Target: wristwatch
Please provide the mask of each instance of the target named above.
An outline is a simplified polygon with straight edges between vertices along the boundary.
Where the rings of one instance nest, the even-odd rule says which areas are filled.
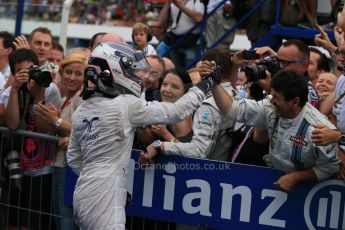
[[[338,141],[339,145],[345,145],[345,132],[341,132],[341,133],[340,137]]]
[[[158,153],[161,153],[161,141],[159,140],[155,140],[153,143],[154,148],[156,149]]]
[[[61,129],[60,128],[62,124],[62,118],[61,118],[57,119],[57,121],[55,122],[55,126],[57,129]]]

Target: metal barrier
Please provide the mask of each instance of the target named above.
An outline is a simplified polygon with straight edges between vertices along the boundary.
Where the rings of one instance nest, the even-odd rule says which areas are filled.
[[[1,147],[0,152],[1,156],[0,173],[1,182],[0,187],[0,210],[1,216],[0,229],[27,227],[29,229],[55,229],[55,219],[62,218],[54,212],[54,206],[52,196],[56,195],[53,190],[53,169],[50,163],[54,158],[58,137],[52,136],[20,130],[12,131],[4,127],[0,127],[1,137]],[[45,146],[44,151],[38,151],[40,146]]]
[[[175,229],[175,223],[160,222],[155,220],[169,221],[218,229],[240,228],[247,229],[318,229],[322,228],[345,229],[345,198],[345,182],[333,178],[315,183],[301,183],[289,193],[282,192],[275,187],[273,183],[284,174],[274,169],[223,162],[180,157],[176,156],[159,156],[152,167],[142,167],[137,163],[138,151],[133,151],[129,166],[129,171],[127,189],[132,196],[133,200],[126,210],[128,215],[143,217],[147,219],[127,216],[127,229],[135,230],[140,229]],[[28,137],[47,141],[55,147],[58,137],[23,131],[13,131],[0,127],[1,136],[0,155],[1,159],[0,170],[1,191],[0,196],[0,229],[18,229],[21,225],[28,226],[32,229],[73,229],[77,226],[63,227],[58,228],[58,224],[74,223],[73,213],[71,216],[62,215],[56,211],[56,191],[54,186],[55,170],[50,173],[50,183],[48,174],[36,177],[25,175],[20,176],[18,168],[19,156],[23,140]],[[51,160],[54,156],[55,148],[50,152]],[[7,167],[3,168],[3,163],[6,158]],[[69,196],[74,193],[71,189]],[[20,184],[17,179],[21,178]]]
[[[27,176],[20,165],[20,160],[22,156],[23,141],[27,138],[32,138],[36,140],[45,140],[53,146],[50,153],[50,160],[53,161],[55,156],[57,143],[60,137],[40,133],[36,133],[23,130],[17,130],[13,131],[4,127],[0,127],[0,216],[0,230],[7,229],[19,229],[24,226],[30,229],[40,229],[44,230],[51,229],[61,229],[65,230],[72,229],[78,229],[74,222],[72,210],[72,206],[64,204],[68,209],[67,211],[68,217],[60,212],[66,213],[66,209],[57,201],[63,201],[64,188],[58,187],[58,180],[65,176],[65,168],[59,168],[51,166],[51,173],[38,176]],[[128,230],[145,229],[162,229],[175,230],[175,224],[173,223],[135,217],[127,216],[127,222],[126,227]]]

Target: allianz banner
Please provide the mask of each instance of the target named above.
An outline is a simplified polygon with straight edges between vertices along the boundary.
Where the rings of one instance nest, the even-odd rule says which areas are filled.
[[[298,185],[289,194],[276,189],[273,184],[283,173],[273,169],[260,167],[172,156],[158,156],[154,165],[145,167],[145,171],[137,162],[138,156],[138,151],[133,151],[129,166],[128,191],[132,196],[132,204],[127,207],[126,211],[128,215],[138,216],[187,224],[205,226],[220,229],[282,229],[345,229],[345,183],[334,178],[317,183],[306,183]],[[67,197],[71,203],[72,191],[67,189]]]

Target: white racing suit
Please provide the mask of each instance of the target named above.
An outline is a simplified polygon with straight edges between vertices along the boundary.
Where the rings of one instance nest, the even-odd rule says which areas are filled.
[[[231,147],[232,140],[226,132],[230,129],[232,129],[234,124],[233,120],[223,119],[219,110],[215,102],[211,92],[209,92],[202,104],[195,112],[193,119],[193,136],[191,141],[186,143],[178,142],[179,143],[171,142],[164,142],[164,154],[169,154],[185,156],[187,157],[204,158],[228,161],[230,160],[229,148]],[[221,85],[230,96],[240,98],[237,92],[231,86],[230,82],[223,82]]]
[[[144,100],[131,95],[120,95],[113,99],[106,98],[98,96],[91,98],[83,102],[72,116],[72,129],[67,156],[68,164],[79,177],[75,189],[73,200],[73,205],[77,223],[83,230],[88,229],[92,230],[109,229],[125,229],[125,213],[127,169],[134,138],[135,128],[144,125],[165,123],[170,124],[181,120],[192,113],[201,103],[204,97],[204,93],[195,86],[186,94],[175,103],[165,103],[151,102],[149,103]]]
[[[324,124],[333,129],[335,128],[325,116],[308,103],[303,107],[299,115],[293,119],[279,118],[275,115],[274,106],[270,103],[269,98],[263,100],[258,102],[244,99],[234,101],[231,109],[226,116],[227,119],[235,119],[250,126],[267,129],[270,140],[270,146],[269,151],[271,160],[275,168],[287,173],[304,170],[311,168],[314,172],[318,180],[324,179],[335,173],[339,170],[339,165],[340,161],[336,153],[336,143],[325,146],[316,146],[311,139],[311,134],[314,129],[313,124]]]

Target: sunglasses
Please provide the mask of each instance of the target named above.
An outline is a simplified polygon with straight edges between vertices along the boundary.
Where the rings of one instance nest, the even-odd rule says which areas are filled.
[[[277,57],[276,58],[277,62],[283,66],[287,66],[294,63],[303,63],[307,61],[303,59],[289,60],[281,59]]]

